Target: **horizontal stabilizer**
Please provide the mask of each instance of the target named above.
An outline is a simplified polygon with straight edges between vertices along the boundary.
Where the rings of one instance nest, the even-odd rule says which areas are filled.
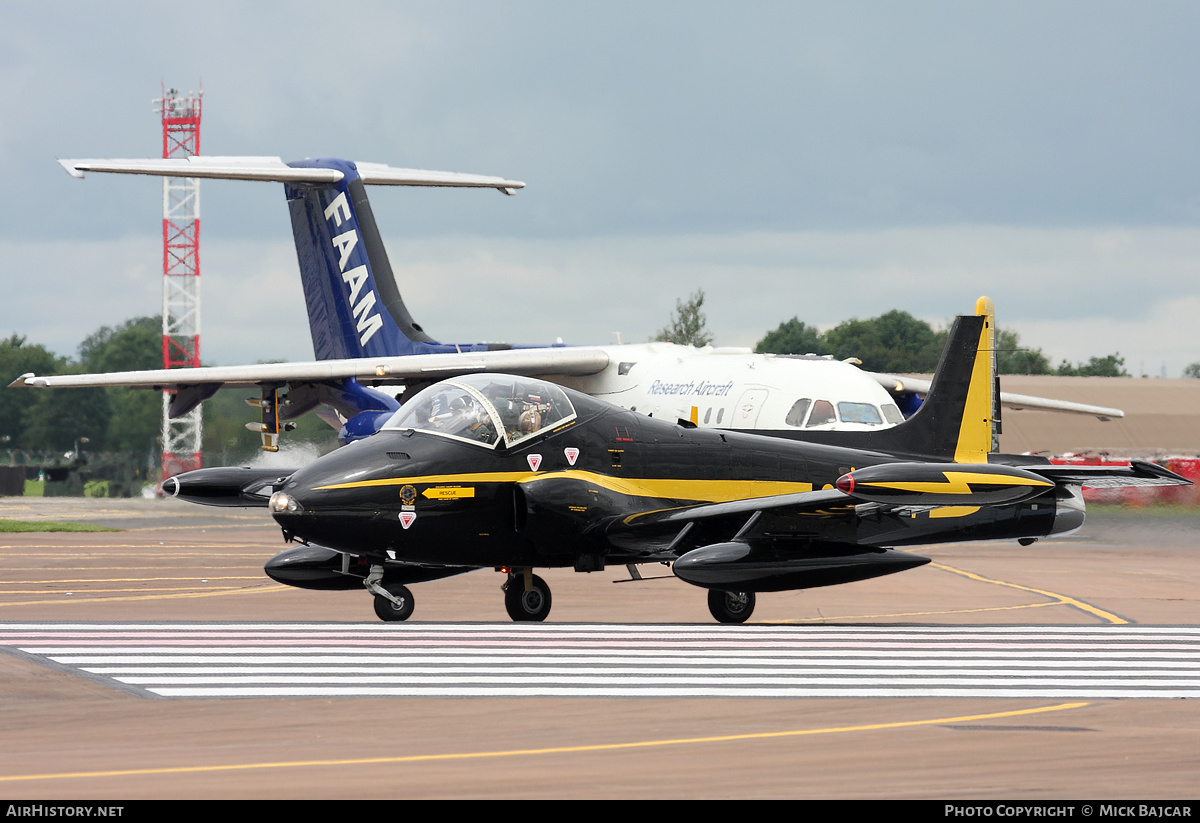
[[[1093,488],[1103,488],[1133,486],[1159,486],[1192,485],[1190,480],[1162,466],[1142,460],[1133,460],[1129,466],[1047,465],[1027,466],[1023,468],[1059,483],[1076,485]]]
[[[242,180],[291,183],[337,184],[345,178],[345,173],[337,169],[318,166],[292,167],[278,157],[218,156],[194,156],[189,158],[155,159],[59,159],[59,163],[72,176],[82,178],[86,172],[150,175],[154,176]],[[524,187],[524,182],[507,180],[501,177],[425,170],[394,168],[383,164],[356,163],[359,175],[364,184],[403,186],[429,186],[495,188],[507,194]]]

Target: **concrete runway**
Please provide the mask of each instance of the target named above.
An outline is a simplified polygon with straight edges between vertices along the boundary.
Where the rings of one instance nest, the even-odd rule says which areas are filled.
[[[0,654],[0,794],[10,798],[69,799],[335,797],[804,797],[978,799],[1192,799],[1200,783],[1200,702],[1162,699],[734,698],[329,698],[159,699],[133,694],[15,654]],[[30,623],[279,621],[377,624],[367,594],[304,592],[275,585],[262,574],[261,564],[283,544],[264,511],[208,509],[170,501],[0,500],[0,518],[81,520],[120,527],[122,532],[0,534],[0,624]],[[753,623],[902,626],[917,625],[1097,626],[1116,621],[1158,626],[1200,626],[1200,515],[1093,515],[1080,535],[1023,547],[1008,543],[956,544],[920,550],[936,563],[877,581],[760,597]],[[592,574],[544,573],[555,594],[549,623],[711,624],[702,591],[672,579],[616,584],[624,569]],[[508,627],[496,573],[480,572],[415,586],[415,622],[497,623]]]

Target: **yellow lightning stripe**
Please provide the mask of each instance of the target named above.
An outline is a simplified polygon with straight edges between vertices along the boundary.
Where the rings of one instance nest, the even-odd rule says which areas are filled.
[[[557,479],[572,479],[584,481],[621,494],[632,496],[719,502],[810,491],[813,484],[802,482],[741,480],[700,480],[657,478],[642,478],[622,479],[580,470],[539,473],[525,471],[503,472],[484,472],[473,474],[434,475],[358,481],[318,487],[314,490],[333,490],[425,484],[486,483],[513,483]]]
[[[961,517],[965,517],[974,514],[980,510],[980,506],[945,506],[930,510],[928,514],[930,519],[944,519]]]
[[[974,492],[969,484],[992,485],[1027,486],[1048,488],[1053,487],[1054,483],[1042,479],[1028,478],[1003,474],[993,474],[977,472],[967,472],[947,471],[942,473],[946,482],[929,481],[915,482],[884,482],[860,483],[865,487],[883,488],[913,492],[969,495]]]

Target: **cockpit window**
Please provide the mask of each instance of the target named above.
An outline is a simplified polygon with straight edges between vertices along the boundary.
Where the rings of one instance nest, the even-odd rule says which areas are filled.
[[[869,425],[883,425],[883,419],[878,408],[870,403],[850,402],[843,401],[838,403],[838,413],[843,423],[857,423]]]
[[[804,418],[812,401],[808,398],[801,398],[794,403],[785,418],[785,423],[790,426],[799,427],[803,425]]]
[[[487,375],[473,375],[440,383],[423,390],[401,407],[382,428],[393,430],[413,429],[494,447],[502,440],[510,446],[574,419],[575,411],[566,394],[557,386],[530,378]]]
[[[575,417],[575,411],[566,394],[558,386],[531,378],[513,377],[496,377],[480,375],[474,377],[475,384],[498,412],[507,443],[511,445],[567,422]]]
[[[811,427],[836,422],[833,404],[828,401],[822,400],[817,400],[814,405],[806,427]]]
[[[486,401],[476,393],[467,388],[446,382],[427,388],[403,405],[384,425],[383,429],[414,429],[493,446],[499,441],[499,429],[496,424],[493,410],[488,409]]]
[[[889,403],[883,405],[882,409],[885,420],[890,424],[897,424],[904,421],[903,416],[898,407],[894,404]]]

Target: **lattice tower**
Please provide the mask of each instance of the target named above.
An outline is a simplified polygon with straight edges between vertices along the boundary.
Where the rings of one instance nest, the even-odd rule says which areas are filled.
[[[165,368],[200,367],[200,193],[199,178],[171,178],[163,179],[163,362]],[[186,98],[176,89],[164,89],[163,96],[155,101],[162,120],[163,158],[185,158],[200,153],[201,91],[198,95],[188,91]],[[173,393],[164,391],[162,401],[162,478],[201,467],[202,413],[200,406],[175,420],[168,416]]]

